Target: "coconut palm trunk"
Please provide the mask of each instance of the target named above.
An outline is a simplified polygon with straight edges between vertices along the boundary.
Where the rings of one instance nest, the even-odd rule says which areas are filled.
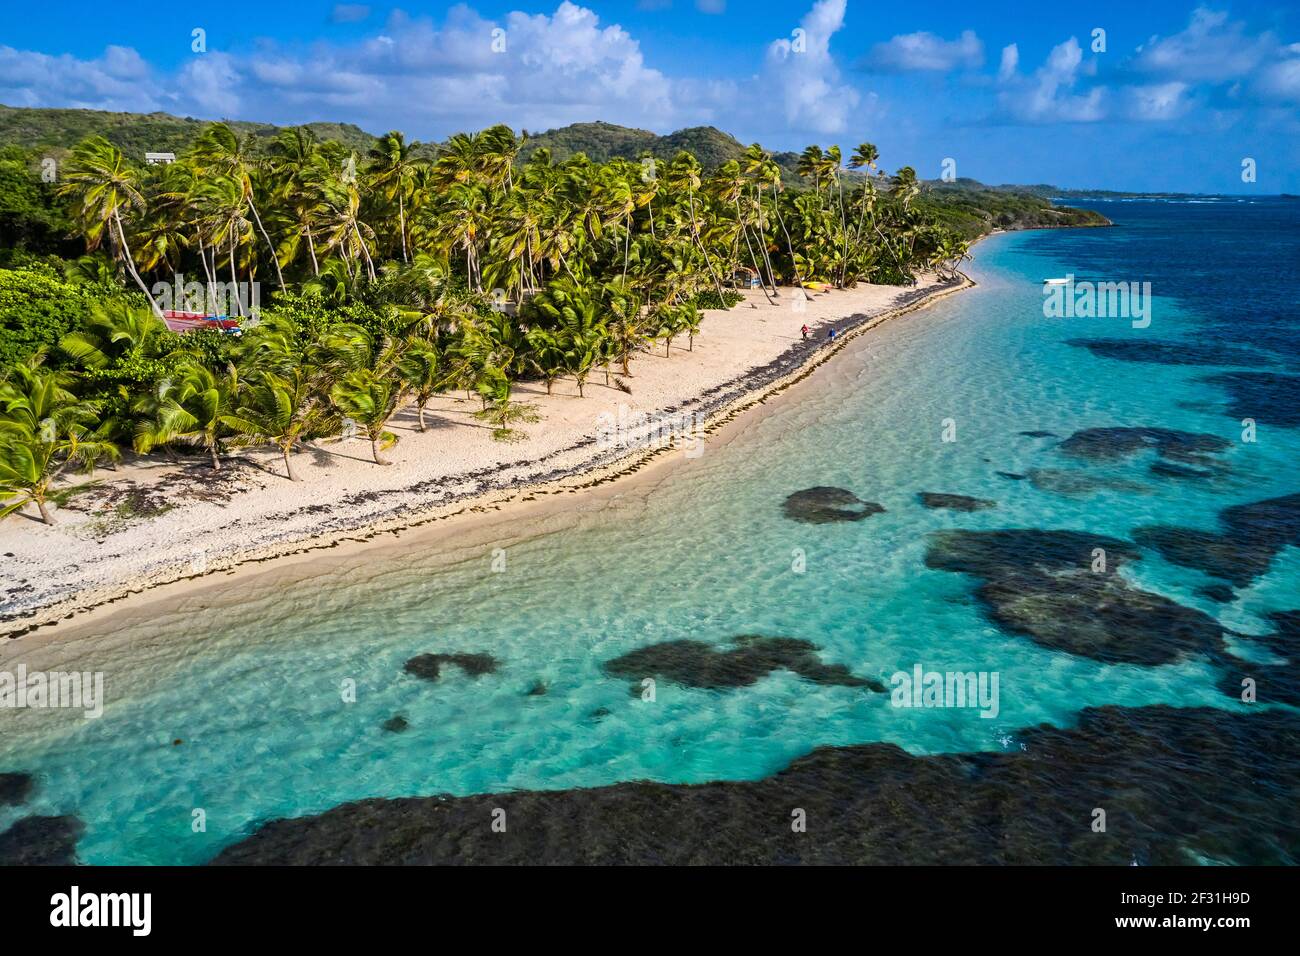
[[[122,253],[126,267],[134,280],[146,297],[150,304],[152,310],[158,318],[162,319],[162,311],[150,291],[145,285],[134,264],[132,253],[126,239],[121,219],[119,214],[115,208],[113,214],[114,224],[116,225]]]
[[[284,285],[284,280],[275,249],[263,224],[256,206],[253,200],[250,187],[248,198],[249,207],[252,212],[258,228],[271,253],[271,259],[275,269],[278,287],[283,291]]]

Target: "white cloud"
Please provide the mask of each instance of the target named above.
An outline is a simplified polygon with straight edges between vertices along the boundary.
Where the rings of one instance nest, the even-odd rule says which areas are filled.
[[[1188,26],[1181,32],[1165,38],[1156,36],[1138,48],[1134,63],[1135,69],[1189,81],[1223,82],[1247,76],[1273,54],[1279,44],[1273,34],[1267,32],[1254,36],[1248,35],[1244,22],[1229,20],[1227,12],[1200,7],[1193,12]]]
[[[860,101],[858,90],[840,82],[840,71],[829,49],[832,36],[843,27],[847,0],[818,0],[801,21],[799,31],[792,38],[773,41],[768,47],[761,89],[774,89],[783,106],[786,120],[792,127],[822,134],[836,134],[846,131]]]
[[[861,62],[863,66],[876,72],[895,72],[926,71],[947,72],[957,69],[975,69],[983,65],[984,59],[983,43],[972,30],[964,30],[958,38],[950,41],[928,32],[919,32],[896,36],[887,42],[876,44]]]
[[[1185,95],[1189,88],[1188,84],[1178,81],[1171,81],[1165,83],[1128,87],[1125,91],[1128,101],[1127,113],[1130,118],[1146,121],[1160,121],[1176,119],[1186,114],[1191,104]]]
[[[1000,82],[1008,82],[1016,73],[1019,60],[1019,53],[1017,44],[1013,43],[1002,49],[998,78]]]
[[[1270,98],[1296,103],[1300,103],[1300,49],[1300,45],[1292,45],[1297,55],[1274,63],[1263,70],[1260,75],[1258,85],[1261,91]]]
[[[1080,93],[1072,92],[1081,74],[1090,72],[1083,61],[1082,51],[1076,38],[1072,37],[1052,49],[1044,64],[1029,78],[1014,78],[999,95],[999,102],[1005,112],[1018,121],[1033,123],[1054,122],[1092,122],[1104,118],[1106,90],[1101,85]]]
[[[77,108],[91,108],[121,111],[150,111],[163,108],[166,102],[159,94],[149,66],[134,49],[109,45],[101,57],[91,60],[81,60],[66,54],[57,56],[0,46],[0,100],[10,105],[31,106],[51,105],[51,99],[58,99],[58,105]]]
[[[875,109],[876,99],[843,82],[829,43],[844,23],[846,0],[818,0],[802,20],[797,45],[788,40],[771,43],[752,75],[715,80],[703,64],[699,76],[671,76],[649,64],[637,39],[621,26],[605,22],[592,10],[564,0],[549,15],[515,11],[491,20],[463,3],[452,7],[440,21],[396,12],[360,39],[292,45],[257,39],[251,51],[215,51],[194,55],[172,73],[154,70],[133,50],[113,46],[93,61],[0,47],[0,101],[17,105],[82,107],[137,111],[161,110],[207,118],[237,118],[289,124],[317,120],[348,120],[374,132],[400,127],[413,137],[429,138],[499,122],[534,130],[599,119],[662,131],[711,123],[733,131],[795,142],[811,135],[840,132]],[[360,16],[340,4],[334,19]]]

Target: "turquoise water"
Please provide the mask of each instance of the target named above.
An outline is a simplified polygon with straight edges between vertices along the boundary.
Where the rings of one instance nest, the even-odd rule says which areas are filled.
[[[1300,204],[1264,203],[1220,211],[1153,203],[1106,209],[1117,229],[1005,235],[980,243],[972,273],[981,285],[865,336],[762,414],[742,419],[726,441],[656,472],[652,491],[634,482],[559,524],[527,522],[448,565],[445,545],[414,538],[322,562],[318,574],[240,579],[236,591],[185,599],[115,631],[111,648],[94,648],[92,632],[78,667],[105,670],[109,702],[103,719],[87,721],[39,712],[0,716],[0,769],[34,773],[38,791],[22,810],[0,807],[0,830],[24,814],[76,814],[86,825],[77,853],[84,863],[198,863],[266,819],[315,813],[355,798],[595,786],[632,779],[684,782],[764,777],[818,745],[888,741],[917,754],[1014,748],[1016,730],[1043,722],[1068,726],[1083,707],[1105,704],[1235,707],[1215,686],[1217,667],[1198,658],[1158,667],[1111,665],[1054,651],[998,629],[972,599],[972,579],[924,567],[928,532],[944,529],[1071,528],[1125,538],[1139,525],[1166,524],[1212,529],[1223,506],[1296,492],[1300,430],[1261,423],[1258,442],[1246,443],[1220,389],[1200,377],[1244,366],[1156,364],[1099,357],[1070,339],[1225,341],[1256,350],[1279,371],[1294,370],[1294,303],[1282,298],[1252,303],[1236,283],[1261,282],[1260,296],[1275,296],[1279,260],[1261,255],[1249,268],[1227,253],[1243,217],[1260,216],[1268,236],[1296,251]],[[643,702],[601,665],[636,648],[682,638],[723,643],[738,634],[787,635],[818,644],[822,660],[885,682],[898,669],[998,671],[1001,712],[983,720],[976,709],[900,709],[861,688],[817,684],[781,669],[747,687],[715,691],[659,680],[655,702]],[[1232,444],[1220,457],[1231,471],[1207,482],[1152,477],[1147,454],[1100,465],[1072,460],[1024,431],[1047,430],[1060,437],[1095,426],[1155,426],[1221,436]],[[1269,631],[1262,614],[1294,606],[1300,555],[1292,548],[1226,605],[1195,593],[1212,579],[1148,553],[1122,572],[1132,583],[1206,612],[1241,634]],[[1045,319],[1040,280],[1066,275],[1153,281],[1152,326],[1134,330],[1125,319]],[[780,506],[792,491],[823,485],[843,487],[887,510],[862,522],[810,525],[786,519]],[[502,662],[497,672],[473,678],[449,666],[436,684],[402,673],[406,659],[422,653],[490,653]],[[997,474],[1062,469],[1130,484],[1069,497]],[[998,508],[970,513],[924,509],[915,498],[923,490],[994,499]],[[1212,277],[1192,283],[1175,267],[1180,259]],[[492,547],[506,548],[506,572],[491,572]],[[402,734],[381,729],[397,713],[410,723]],[[194,809],[206,811],[206,833],[191,830]],[[341,699],[344,680],[355,681],[356,702]],[[796,548],[807,557],[803,574],[791,569]],[[1184,257],[1169,256],[1171,241],[1189,247]],[[955,427],[956,441],[942,441],[946,419]]]

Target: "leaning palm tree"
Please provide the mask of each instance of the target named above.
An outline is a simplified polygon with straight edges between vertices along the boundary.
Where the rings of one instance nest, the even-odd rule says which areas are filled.
[[[144,283],[137,270],[123,223],[124,215],[143,213],[145,203],[136,171],[128,165],[121,151],[102,137],[90,137],[75,147],[63,167],[63,178],[58,190],[61,195],[71,197],[74,202],[74,215],[79,222],[86,238],[88,251],[94,252],[107,234],[109,247],[124,265],[149,302],[155,314],[161,317],[161,309]]]
[[[442,369],[442,359],[440,351],[431,340],[423,338],[414,338],[407,345],[396,367],[398,374],[413,397],[417,410],[417,431],[426,431],[425,410],[428,403],[441,388],[446,377]]]
[[[370,369],[360,369],[349,373],[335,383],[331,391],[331,399],[342,414],[354,422],[363,430],[370,442],[374,461],[379,465],[392,464],[381,457],[380,450],[389,448],[396,444],[397,436],[386,430],[387,423],[404,397],[403,383],[400,378]]]
[[[280,450],[289,481],[299,480],[293,470],[290,456],[299,442],[309,434],[319,417],[319,404],[310,370],[297,366],[284,374],[263,371],[256,381],[244,388],[232,413],[220,416],[220,424],[234,433],[232,443],[238,445],[273,444]]]
[[[240,381],[236,367],[229,363],[223,372],[215,372],[199,361],[188,361],[177,367],[171,377],[158,383],[150,394],[137,401],[135,411],[143,417],[137,424],[133,445],[137,452],[147,453],[157,446],[178,442],[199,446],[208,451],[213,471],[221,470],[220,449],[224,418],[234,413]]]

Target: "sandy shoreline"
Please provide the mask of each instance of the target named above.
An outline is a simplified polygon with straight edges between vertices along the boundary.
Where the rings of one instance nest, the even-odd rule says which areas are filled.
[[[199,579],[243,565],[308,553],[465,515],[500,511],[504,505],[575,492],[641,469],[650,459],[674,452],[672,446],[611,443],[597,438],[611,423],[644,414],[669,423],[702,422],[705,437],[744,410],[801,379],[863,332],[973,284],[969,280],[944,283],[925,275],[915,288],[868,286],[816,295],[803,311],[794,310],[789,289],[772,305],[756,290],[734,310],[708,312],[692,352],[681,336],[666,359],[661,344],[633,361],[629,395],[593,372],[580,399],[573,381],[558,381],[550,397],[539,382],[519,385],[517,398],[537,404],[542,422],[523,428],[528,437],[516,443],[493,442],[488,427],[471,417],[479,404],[462,396],[439,396],[426,411],[427,432],[416,431],[414,409],[398,412],[390,426],[402,439],[390,453],[391,468],[374,465],[366,441],[323,443],[300,452],[294,466],[304,481],[287,482],[277,455],[259,452],[243,456],[215,476],[200,462],[178,465],[155,460],[134,462],[95,476],[96,483],[57,511],[54,528],[18,515],[0,523],[0,551],[5,572],[0,581],[0,636],[16,637],[165,584]],[[814,329],[806,342],[798,334],[803,323]],[[839,333],[832,344],[825,334],[832,325]]]

